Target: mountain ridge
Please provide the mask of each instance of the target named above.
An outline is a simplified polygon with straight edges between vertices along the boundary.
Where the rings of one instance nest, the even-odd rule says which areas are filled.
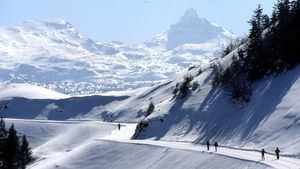
[[[216,40],[205,43],[189,45],[184,44],[172,50],[167,50],[166,45],[171,41],[166,37],[167,32],[159,35],[151,41],[129,46],[125,45],[120,42],[99,42],[90,38],[82,36],[72,24],[63,20],[58,20],[54,21],[26,21],[19,26],[5,27],[0,27],[0,71],[0,86],[4,86],[11,83],[28,83],[41,86],[62,93],[72,95],[97,94],[109,91],[133,89],[141,87],[148,86],[177,75],[191,66],[208,64],[211,59],[219,56],[218,51],[222,49],[233,37],[223,38],[216,38]]]

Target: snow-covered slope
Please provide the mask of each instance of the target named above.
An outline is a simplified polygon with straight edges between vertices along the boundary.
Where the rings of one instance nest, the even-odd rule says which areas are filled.
[[[227,91],[221,88],[212,88],[210,83],[211,77],[211,73],[209,70],[195,77],[192,83],[194,89],[190,94],[183,98],[172,98],[172,90],[179,81],[170,83],[167,87],[162,87],[155,92],[156,94],[149,96],[156,105],[156,111],[143,122],[150,125],[137,135],[137,138],[144,139],[149,138],[161,140],[182,141],[186,141],[198,143],[204,143],[209,139],[212,141],[218,141],[221,145],[228,146],[248,148],[250,149],[254,148],[258,149],[265,148],[269,151],[274,151],[277,146],[287,155],[300,157],[300,132],[300,77],[300,65],[292,70],[281,74],[276,77],[272,77],[261,80],[257,82],[252,86],[253,94],[249,103],[245,105],[240,105],[233,103]],[[191,74],[195,76],[196,72],[189,72]],[[228,58],[224,58],[223,61],[228,60]],[[168,93],[168,95],[163,94]]]
[[[190,15],[188,11],[179,22],[171,27],[170,30],[159,35],[151,41],[130,46],[126,46],[119,42],[113,42],[101,43],[86,37],[81,36],[73,25],[63,20],[34,22],[36,21],[27,21],[20,25],[0,28],[0,85],[5,85],[11,83],[29,83],[45,87],[61,93],[75,95],[91,94],[100,93],[105,91],[131,89],[158,83],[156,82],[175,76],[180,72],[191,66],[200,64],[205,65],[213,58],[219,55],[219,50],[234,37],[222,28],[214,25],[204,18],[197,15]],[[179,33],[186,38],[178,44],[178,38],[182,38],[176,36],[178,30],[185,30]],[[209,35],[212,37],[203,39],[202,36],[194,36],[200,32]],[[172,43],[176,44],[177,49],[171,50],[167,50]],[[213,28],[213,33],[207,32]],[[192,25],[193,22],[202,24]]]
[[[245,105],[240,105],[233,103],[227,91],[221,88],[213,89],[211,85],[211,69],[208,69],[197,76],[198,72],[198,68],[193,69],[185,73],[195,77],[192,83],[192,92],[184,98],[174,96],[173,91],[182,81],[184,74],[176,79],[161,83],[148,88],[131,93],[124,97],[102,96],[96,96],[73,98],[58,100],[37,100],[18,98],[14,98],[10,100],[1,101],[2,107],[0,111],[0,115],[6,117],[30,118],[56,119],[60,120],[76,118],[87,119],[98,119],[105,121],[139,122],[141,119],[150,126],[138,133],[137,138],[142,139],[149,139],[203,143],[208,139],[212,141],[218,141],[222,146],[239,147],[237,148],[257,149],[266,148],[267,151],[273,151],[277,146],[281,149],[283,154],[290,156],[300,157],[299,143],[300,119],[299,95],[300,89],[300,65],[293,69],[281,74],[276,77],[271,77],[258,81],[252,86],[253,94],[249,103]],[[155,104],[155,111],[145,119],[145,113],[151,101]],[[230,63],[230,57],[226,57],[221,60],[222,65]],[[4,105],[8,106],[4,109]]]
[[[253,159],[249,160],[237,157],[233,155],[224,155],[220,149],[220,153],[205,152],[201,146],[197,145],[176,146],[176,143],[156,143],[152,141],[147,142],[139,141],[129,140],[134,131],[135,124],[123,124],[120,131],[117,130],[117,124],[111,123],[103,123],[95,121],[84,122],[78,121],[69,121],[65,122],[47,121],[6,119],[8,123],[14,123],[20,134],[26,134],[32,146],[35,159],[33,163],[28,166],[29,169],[54,169],[52,168],[65,169],[83,168],[86,169],[108,169],[106,168],[119,169],[127,168],[134,169],[145,169],[149,168],[158,169],[164,168],[169,169],[194,168],[202,168],[213,169],[226,168],[230,169],[241,168],[254,168],[261,169],[272,168],[268,163],[275,165],[277,163],[269,160],[264,164]]]
[[[158,168],[170,166],[174,167],[170,160],[180,159],[175,167],[182,168],[180,164],[185,164],[192,168],[199,166],[203,168],[220,168],[219,162],[227,168],[268,168],[261,163],[277,168],[294,168],[300,164],[299,136],[300,126],[300,99],[300,65],[275,77],[264,78],[252,85],[253,95],[250,102],[244,105],[240,105],[233,103],[227,91],[221,88],[211,88],[211,69],[208,68],[200,74],[198,68],[194,68],[175,79],[133,92],[124,97],[102,96],[97,96],[70,98],[59,100],[14,98],[7,100],[1,101],[0,115],[6,117],[56,119],[60,120],[78,118],[85,120],[94,119],[111,122],[137,122],[143,119],[144,129],[136,134],[135,138],[143,140],[128,140],[135,131],[131,124],[125,124],[131,126],[129,132],[122,126],[120,132],[116,131],[116,124],[102,123],[92,121],[84,123],[79,121],[56,122],[48,121],[22,120],[12,120],[22,133],[28,134],[35,149],[35,154],[40,158],[30,167],[35,168],[67,168],[88,167],[93,168],[103,163],[107,167],[117,168],[121,166],[131,168],[146,168],[151,166]],[[185,74],[194,76],[191,93],[184,97],[174,96],[173,91],[182,81]],[[208,138],[212,142],[217,141],[221,147],[217,154],[202,154],[205,150],[204,144]],[[151,101],[155,103],[155,111],[145,119],[145,113]],[[268,152],[266,161],[257,163],[260,157],[259,150],[263,148]],[[277,146],[280,150],[283,157],[279,160],[274,160],[273,152]],[[133,163],[126,163],[130,159],[135,159],[143,156],[142,164],[131,166]],[[229,65],[232,54],[220,60],[223,66]],[[113,163],[117,158],[120,163]],[[42,133],[46,135],[39,139]]]
[[[16,97],[20,97],[30,99],[61,99],[68,98],[69,96],[44,88],[38,86],[22,83],[24,84],[9,84],[8,86],[1,88],[0,89],[0,100],[5,100]]]

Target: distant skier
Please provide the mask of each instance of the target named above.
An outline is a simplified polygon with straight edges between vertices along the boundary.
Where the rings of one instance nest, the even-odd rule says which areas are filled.
[[[277,159],[278,160],[279,160],[279,156],[280,150],[279,151],[278,146],[275,151],[275,152]]]
[[[214,143],[215,148],[215,152],[217,152],[217,147],[219,146],[217,142]]]
[[[120,130],[121,126],[120,122],[118,125],[118,130]]]
[[[207,147],[208,152],[210,148],[210,143],[208,139],[206,143]]]
[[[261,158],[263,162],[265,159],[265,154],[266,152],[263,148],[261,151]]]

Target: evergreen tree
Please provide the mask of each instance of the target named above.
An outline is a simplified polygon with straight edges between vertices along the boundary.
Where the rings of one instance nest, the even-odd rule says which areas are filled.
[[[29,164],[32,160],[33,159],[31,150],[29,146],[29,144],[27,140],[25,134],[22,138],[22,141],[20,147],[20,160],[21,168],[24,169],[25,169],[27,164]]]
[[[220,63],[216,63],[218,64],[214,64],[212,67],[213,70],[212,71],[213,76],[212,79],[212,85],[213,87],[217,87],[225,83],[222,82],[225,82],[221,79],[224,79],[224,70],[222,66],[221,67]]]
[[[278,17],[277,5],[275,4],[273,8],[273,9],[270,20],[270,25],[276,26],[275,25],[278,20],[277,15]]]
[[[278,24],[277,25],[275,30],[274,28],[274,36],[277,36],[277,40],[275,42],[276,49],[277,51],[275,54],[276,57],[276,54],[279,61],[279,65],[276,66],[279,67],[283,67],[283,68],[287,66],[287,57],[289,57],[290,53],[290,44],[289,34],[291,30],[289,25],[291,17],[290,14],[290,4],[289,0],[279,0],[277,5],[278,17],[277,15],[278,20]]]
[[[193,79],[193,77],[189,75],[190,76],[185,76],[183,81],[179,88],[179,92],[183,95],[181,96],[185,96],[190,90],[191,85],[190,83]]]
[[[148,108],[146,112],[146,117],[153,113],[153,112],[155,108],[155,106],[153,102],[151,102],[148,107]]]
[[[277,15],[279,16],[277,16],[279,23],[278,21],[278,25],[279,29],[283,29],[283,28],[285,29],[287,27],[290,20],[290,4],[289,0],[279,0],[277,4]]]
[[[247,50],[247,61],[249,72],[249,76],[251,81],[255,81],[256,80],[262,76],[262,71],[263,71],[260,66],[260,62],[262,58],[262,42],[263,22],[263,10],[259,4],[258,7],[254,12],[254,14],[249,22],[251,26],[249,37],[248,35],[249,42]]]
[[[13,124],[12,124],[8,131],[8,135],[6,141],[4,149],[4,169],[17,169],[20,167],[19,156],[19,140],[17,136],[17,132],[15,129]]]
[[[291,14],[290,29],[291,29],[289,38],[290,44],[289,54],[287,57],[289,63],[293,66],[298,63],[300,62],[300,55],[299,57],[300,49],[299,50],[300,42],[300,0],[295,0],[297,1],[293,1],[291,5]]]
[[[270,27],[271,22],[269,16],[267,15],[263,15],[262,18],[262,29],[264,30]]]
[[[0,121],[0,168],[4,167],[3,166],[4,158],[4,149],[7,135],[7,131],[5,126],[5,122],[1,116]]]

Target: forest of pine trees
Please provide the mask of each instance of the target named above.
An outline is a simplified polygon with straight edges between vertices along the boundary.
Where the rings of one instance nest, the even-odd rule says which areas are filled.
[[[29,144],[27,140],[25,134],[20,141],[17,135],[17,132],[13,124],[11,126],[7,131],[5,124],[5,122],[1,117],[0,122],[0,168],[3,169],[25,169],[27,164],[29,164],[32,160],[33,159],[31,150],[30,149]]]
[[[264,77],[272,75],[275,76],[284,71],[291,69],[300,62],[300,0],[288,1],[290,0],[278,0],[274,7],[271,17],[263,13],[263,9],[260,5],[258,6],[249,22],[251,27],[244,48],[240,48],[233,58],[233,61],[230,67],[224,69],[218,64],[213,66],[213,71],[214,75],[213,80],[213,86],[222,86],[230,90],[232,98],[236,101],[241,102],[249,102],[251,95],[251,83]]]

